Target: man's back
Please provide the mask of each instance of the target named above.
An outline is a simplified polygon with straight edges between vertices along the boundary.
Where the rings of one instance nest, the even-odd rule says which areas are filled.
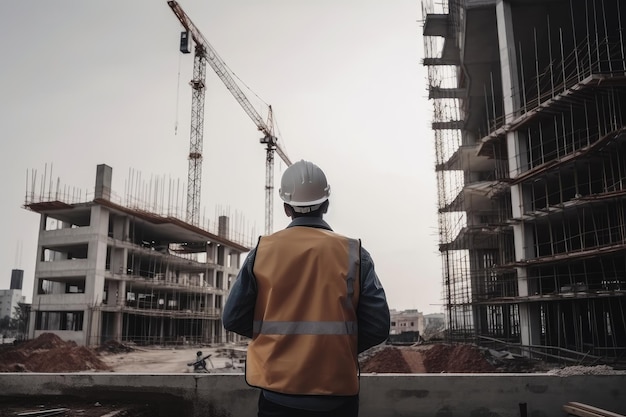
[[[359,298],[359,242],[320,228],[301,226],[289,228],[261,239],[257,248],[253,271],[258,286],[254,314],[254,338],[250,345],[247,363],[247,381],[252,385],[287,394],[312,395],[354,395],[358,392],[357,331],[357,309]],[[281,361],[274,361],[274,351],[282,352]],[[267,346],[271,346],[272,352],[268,351]]]

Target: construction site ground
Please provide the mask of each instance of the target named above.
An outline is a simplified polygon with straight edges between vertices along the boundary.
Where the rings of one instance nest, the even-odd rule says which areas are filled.
[[[0,372],[52,372],[57,373],[80,372],[147,373],[189,373],[193,371],[189,363],[193,362],[199,349],[205,355],[212,355],[206,360],[209,373],[243,372],[245,364],[245,345],[147,347],[125,344],[109,341],[96,349],[79,346],[72,342],[66,342],[49,332],[35,339],[13,345],[0,345]],[[479,373],[542,372],[568,374],[604,374],[621,372],[604,365],[589,367],[561,367],[503,352],[496,352],[469,345],[436,343],[410,346],[396,346],[380,345],[359,355],[361,373]],[[109,401],[105,396],[88,400],[68,397],[52,398],[4,398],[0,396],[0,416],[18,415],[22,413],[51,410],[59,410],[57,414],[31,414],[42,415],[100,417],[156,415],[151,407],[164,401],[147,398]]]

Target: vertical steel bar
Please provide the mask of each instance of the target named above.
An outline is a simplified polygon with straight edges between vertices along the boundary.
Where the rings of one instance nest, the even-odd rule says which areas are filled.
[[[556,114],[553,118],[554,128],[554,137],[556,153],[556,159],[558,160],[560,157],[560,147],[559,141],[558,124],[557,118]]]
[[[561,124],[563,137],[564,155],[567,155],[568,151],[567,140],[567,136],[565,120],[565,113],[561,113],[560,118],[561,116]],[[573,145],[572,147],[572,153],[573,151]]]
[[[574,123],[574,109],[572,103],[570,103],[569,117],[570,117],[571,137],[572,148],[572,152],[575,152],[576,148],[576,137]]]
[[[622,70],[624,70],[624,75],[626,75],[626,54],[624,46],[623,30],[622,25],[622,19],[620,7],[620,2],[624,0],[616,0],[617,10],[618,30],[620,41],[620,47],[622,67]]]
[[[596,6],[596,0],[592,0],[593,7],[594,25],[595,43],[595,47],[597,63],[597,68],[598,72],[602,72],[601,66],[600,47],[598,31],[598,22]]]
[[[497,129],[497,118],[496,114],[495,97],[494,87],[493,72],[490,72],[491,93],[492,106],[494,125],[494,130]]]
[[[541,152],[541,162],[543,165],[546,161],[546,155],[544,151],[543,144],[543,129],[541,129],[541,122],[539,125],[539,149]]]
[[[585,251],[584,242],[585,227],[584,218],[584,208],[581,210],[577,210],[576,212],[578,216],[577,215],[579,233],[579,237],[580,243],[579,241],[581,251]]]
[[[592,63],[592,57],[590,41],[591,38],[589,26],[588,0],[585,0],[585,4],[586,26],[586,33],[587,51],[589,63],[589,74],[590,76],[593,72]]]
[[[484,84],[483,87],[484,91],[485,105],[486,116],[487,130],[486,135],[489,135],[491,132],[491,128],[489,112],[489,107],[487,91],[486,84]]]
[[[574,15],[574,11],[572,3],[573,0],[570,0],[570,13],[572,24],[573,47],[574,52],[575,56],[576,69],[577,73],[577,79],[580,83],[581,79],[580,68],[578,52],[578,46],[577,42],[575,22]],[[621,0],[617,0],[618,2]]]
[[[591,172],[591,164],[587,163],[587,178],[589,186],[589,190],[587,192],[588,195],[594,194],[593,193],[592,179]]]
[[[604,32],[604,40],[606,48],[607,57],[609,70],[610,73],[613,73],[612,59],[611,55],[607,25],[605,5],[603,0],[601,3],[603,20]]]
[[[547,23],[547,29],[548,33],[547,40],[548,45],[549,63],[550,76],[551,92],[551,97],[555,97],[554,86],[553,62],[552,51],[552,44],[551,37],[550,22],[549,15],[550,14],[546,15]]]
[[[519,44],[519,52],[520,70],[521,80],[522,100],[522,104],[524,112],[525,114],[527,110],[526,94],[524,70],[523,62],[522,57],[522,50],[521,41]]]
[[[527,127],[527,140],[529,152],[529,169],[533,168],[535,164],[533,153],[533,147],[531,129]]]
[[[588,105],[587,107],[588,101],[584,101],[585,121],[585,129],[583,133],[584,134],[586,134],[587,141],[586,146],[590,146],[589,124],[589,120]]]
[[[540,89],[539,70],[538,54],[537,37],[537,33],[536,28],[533,28],[534,41],[535,53],[535,66],[536,76],[537,98],[537,103],[536,107],[539,107],[541,103],[541,93]]]
[[[619,190],[623,190],[625,189],[624,184],[624,182],[626,178],[626,168],[622,165],[623,161],[621,157],[618,156],[616,159],[617,161],[617,174],[619,185]],[[626,235],[624,238],[626,239]]]
[[[559,38],[560,46],[561,58],[562,76],[563,88],[563,92],[565,92],[567,88],[567,81],[565,67],[564,47],[563,44],[563,35],[562,28],[559,28]]]

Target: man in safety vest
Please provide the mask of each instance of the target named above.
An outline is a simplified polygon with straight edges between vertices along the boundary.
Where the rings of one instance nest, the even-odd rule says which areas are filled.
[[[261,238],[246,259],[232,288],[223,311],[223,325],[228,330],[252,338],[247,351],[246,380],[249,385],[261,388],[257,416],[358,416],[359,398],[359,376],[358,353],[383,342],[389,336],[390,314],[384,291],[375,271],[371,256],[361,245],[359,240],[347,238],[334,232],[322,218],[328,210],[330,189],[323,171],[313,163],[302,160],[288,167],[281,179],[280,197],[284,202],[285,213],[293,220],[286,229]]]

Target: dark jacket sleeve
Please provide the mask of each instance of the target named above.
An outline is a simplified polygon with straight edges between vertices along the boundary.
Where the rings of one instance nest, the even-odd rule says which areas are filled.
[[[360,279],[361,289],[357,312],[358,320],[358,352],[360,353],[371,347],[379,344],[383,342],[388,338],[390,329],[390,315],[385,293],[376,273],[371,255],[363,248],[361,248],[361,270]]]
[[[222,319],[224,328],[229,331],[251,338],[253,333],[253,327],[254,311],[257,293],[257,287],[255,278],[253,274],[253,269],[256,251],[256,247],[248,255],[231,289],[222,313]]]

